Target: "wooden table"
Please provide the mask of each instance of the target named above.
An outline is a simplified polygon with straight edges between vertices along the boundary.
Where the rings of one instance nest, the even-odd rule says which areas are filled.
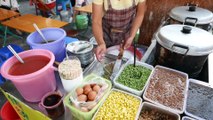
[[[14,17],[21,15],[17,12],[11,10],[7,10],[2,8],[0,8],[0,21],[3,21],[13,17]]]
[[[68,24],[67,22],[63,22],[61,21],[48,18],[45,18],[43,17],[30,14],[27,14],[10,20],[8,20],[4,22],[1,23],[5,26],[6,26],[16,29],[29,33],[31,33],[35,31],[35,28],[33,27],[33,23],[36,23],[37,25],[40,29],[50,27],[57,27],[59,28],[64,26]]]
[[[10,19],[14,17],[16,17],[20,15],[19,13],[14,11],[1,8],[0,9],[0,22],[2,22]],[[20,37],[16,35],[11,32],[10,33],[7,29],[7,27],[5,27],[0,24],[0,31],[3,31],[4,33],[4,35],[0,35],[0,37],[2,37],[4,41],[3,44],[4,47],[6,40],[6,36],[7,38],[6,34],[10,34],[11,35],[19,38]]]
[[[75,12],[76,11],[83,12],[92,13],[92,4],[87,5],[82,7],[74,7]]]

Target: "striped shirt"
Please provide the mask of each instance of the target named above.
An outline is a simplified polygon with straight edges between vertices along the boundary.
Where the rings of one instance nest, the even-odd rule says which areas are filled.
[[[128,8],[132,6],[132,4],[133,0],[110,0],[111,4],[113,9],[120,10]],[[93,3],[99,5],[104,5],[104,10],[107,11],[108,9],[109,4],[108,6],[108,0],[93,0]],[[143,2],[146,0],[135,0],[135,3],[136,5],[141,2]]]

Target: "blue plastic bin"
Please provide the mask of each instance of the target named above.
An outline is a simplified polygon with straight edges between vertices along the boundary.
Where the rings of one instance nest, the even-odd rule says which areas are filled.
[[[74,42],[79,40],[76,38],[69,37],[65,37],[65,43],[66,45],[73,42]]]
[[[0,69],[1,67],[6,60],[13,56],[13,55],[7,47],[6,45],[5,47],[1,48],[0,51]],[[23,49],[19,46],[14,44],[10,44],[11,47],[18,53],[23,51]],[[5,80],[1,75],[0,73],[0,85],[4,83],[5,81]]]
[[[5,60],[6,60],[12,56],[13,56],[13,55],[7,47],[6,45],[5,47],[1,48],[0,51],[0,56]],[[23,51],[23,49],[19,46],[14,44],[10,44],[11,47],[18,53]]]

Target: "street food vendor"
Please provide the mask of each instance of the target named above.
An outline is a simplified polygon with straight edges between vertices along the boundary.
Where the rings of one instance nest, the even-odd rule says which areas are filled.
[[[54,4],[52,3],[56,2],[56,0],[30,0],[30,4],[31,6],[34,2],[35,6],[36,4],[38,8],[43,16],[49,17],[49,15],[45,15],[46,13],[44,12],[50,12],[50,14],[55,15],[55,12],[53,10],[55,6]],[[53,5],[50,6],[52,7],[48,6],[48,5],[52,4],[53,4]]]
[[[140,26],[143,20],[146,6],[145,1],[146,0],[93,0],[93,4],[92,19],[93,24],[92,25],[93,33],[98,44],[97,48],[95,53],[98,60],[100,61],[105,52],[106,52],[106,48],[115,45],[121,44],[122,41],[124,41],[124,49],[130,47],[132,43],[136,33]]]

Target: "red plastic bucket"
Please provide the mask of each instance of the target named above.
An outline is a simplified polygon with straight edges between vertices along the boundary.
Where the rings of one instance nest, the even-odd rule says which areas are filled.
[[[2,106],[1,111],[1,116],[2,120],[21,120],[21,119],[11,105],[8,101]]]
[[[52,2],[52,3],[45,4],[49,9],[53,9],[56,5],[56,2]],[[38,6],[39,9],[45,10],[46,9],[44,5],[43,4],[38,2],[37,6]]]

